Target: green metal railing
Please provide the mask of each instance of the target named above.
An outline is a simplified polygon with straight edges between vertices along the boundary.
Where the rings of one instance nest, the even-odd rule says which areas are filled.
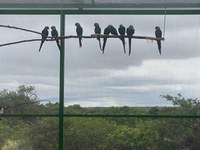
[[[115,15],[119,14],[130,15],[136,14],[141,15],[161,15],[165,14],[170,15],[182,15],[180,14],[189,15],[199,15],[200,13],[200,8],[198,9],[180,9],[166,10],[162,9],[152,10],[111,10],[107,9],[103,10],[95,9],[97,10],[72,10],[62,9],[64,10],[56,9],[47,9],[43,10],[37,9],[26,9],[21,10],[5,9],[1,9],[0,11],[0,15],[10,14],[11,15],[17,15],[15,14],[22,15],[60,15],[60,30],[61,28],[60,35],[64,37],[65,29],[65,15],[71,15],[76,14],[85,15],[89,14],[96,15],[100,14],[102,15],[106,15],[110,14]],[[64,39],[61,39],[60,63],[60,73],[59,94],[59,114],[7,114],[0,116],[1,117],[51,117],[55,117],[59,118],[59,150],[63,150],[63,129],[64,117],[115,117],[142,118],[195,118],[199,119],[200,117],[200,116],[192,115],[138,115],[123,115],[101,114],[64,114],[64,79],[65,65],[64,67],[65,61],[65,43]]]
[[[63,117],[61,118],[70,117],[75,117],[73,118],[79,117],[83,118],[85,117],[96,118],[94,117],[111,118],[177,118],[184,119],[182,118],[195,119],[199,119],[200,117],[200,115],[142,115],[126,114],[64,114],[63,112],[63,115],[57,114],[9,114],[1,115],[0,117],[31,117]],[[61,122],[62,125],[64,123],[62,122]],[[60,122],[58,123],[60,124]]]
[[[104,10],[67,10],[63,9],[62,12],[63,14],[74,15],[72,14],[88,15],[86,14],[96,15],[100,14],[101,15],[109,15],[107,14],[116,15],[120,14],[129,15],[137,14],[140,15],[162,15],[166,13],[168,15],[179,15],[184,14],[191,15],[200,14],[200,9],[170,9],[165,11],[165,9],[149,10],[111,10],[106,9]],[[51,9],[40,10],[36,9],[26,10],[27,9],[21,10],[12,10],[14,9],[6,10],[0,9],[0,14],[15,14],[21,15],[19,14],[30,15],[51,15],[60,15],[61,13],[61,10],[59,9],[55,9],[51,10]]]

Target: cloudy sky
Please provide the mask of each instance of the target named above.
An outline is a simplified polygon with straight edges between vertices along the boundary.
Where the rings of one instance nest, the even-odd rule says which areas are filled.
[[[170,15],[166,17],[165,40],[162,44],[162,55],[160,56],[158,52],[156,42],[146,40],[136,39],[132,41],[132,55],[124,54],[122,44],[119,39],[108,39],[104,56],[99,49],[97,39],[82,39],[83,47],[79,48],[78,39],[67,39],[65,45],[65,105],[79,104],[83,106],[159,106],[170,105],[170,103],[160,97],[160,95],[167,94],[175,95],[180,92],[184,97],[200,98],[199,90],[200,90],[200,16],[198,15]],[[59,87],[59,52],[54,41],[45,43],[40,54],[38,50],[40,42],[24,43],[0,48],[0,89],[16,90],[18,86],[23,84],[35,86],[38,95],[40,99],[51,99],[53,102],[58,101]],[[103,30],[107,25],[111,24],[118,28],[121,23],[127,27],[131,24],[135,27],[135,35],[154,36],[155,26],[159,25],[163,31],[164,23],[164,15],[83,15],[81,16],[71,15],[66,17],[66,35],[76,35],[74,23],[79,22],[83,28],[83,35],[91,35],[94,31],[94,23],[98,22]],[[60,32],[59,21],[59,16],[43,16],[35,15],[27,16],[21,15],[17,16],[11,15],[1,15],[0,19],[2,25],[10,25],[30,29],[40,32],[46,25],[50,26],[55,25]],[[13,29],[0,28],[0,44],[25,39],[40,38],[40,35],[25,32]],[[126,47],[128,51],[128,41],[126,41]]]

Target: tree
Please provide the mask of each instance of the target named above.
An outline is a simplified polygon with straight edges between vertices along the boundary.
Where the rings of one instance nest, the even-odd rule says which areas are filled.
[[[33,86],[29,86],[21,85],[21,87],[20,85],[16,91],[12,91],[4,90],[0,91],[0,106],[6,108],[5,111],[6,114],[23,114],[34,113],[38,113],[42,112],[42,107],[39,103],[35,88]]]
[[[27,132],[28,134],[34,150],[54,150],[58,149],[58,134],[59,136],[58,129],[58,120],[54,118],[43,118],[36,121],[31,127],[30,125],[30,130]]]
[[[165,121],[164,121],[160,124],[157,126],[163,126],[162,130],[166,130],[164,135],[162,135],[165,146],[170,148],[173,149],[187,149],[194,150],[199,149],[200,145],[199,141],[200,139],[200,134],[199,136],[200,130],[200,120],[197,118],[188,118],[182,119],[178,118],[180,119],[169,119]],[[200,114],[200,101],[196,98],[197,99],[187,98],[183,98],[181,94],[178,94],[178,96],[163,95],[162,97],[169,101],[171,101],[174,106],[176,106],[174,111],[173,111],[175,115],[191,115],[195,116]]]
[[[1,119],[0,122],[0,150],[4,144],[9,138],[12,134],[12,129],[8,126],[7,125],[5,121],[5,119]]]
[[[154,150],[158,149],[159,134],[154,127],[154,121],[150,120],[138,120],[138,123],[136,127],[131,127],[133,128],[123,125],[118,125],[115,130],[108,135],[107,141],[107,145],[106,149],[111,150]]]
[[[0,93],[0,106],[5,108],[4,114],[21,114],[36,113],[40,112],[42,107],[37,103],[37,95],[34,87],[30,86],[26,87],[27,86],[22,85],[15,91],[2,90]],[[16,143],[18,147],[22,150],[29,150],[31,143],[30,145],[29,135],[27,135],[29,128],[30,130],[29,126],[35,123],[37,119],[38,118],[28,117],[10,117],[8,118],[2,118],[0,121],[0,147],[6,143],[7,141],[8,143],[12,142]]]
[[[108,121],[104,119],[100,118],[71,118],[65,120],[65,133],[64,131],[65,138],[64,142],[65,144],[66,150],[104,150],[105,145],[106,141],[107,135],[111,132],[116,128],[116,124],[114,122]]]
[[[185,98],[181,96],[183,95],[179,94],[178,95],[178,96],[162,95],[160,95],[168,101],[171,101],[173,105],[177,107],[178,108],[180,108],[176,110],[179,114],[180,115],[200,115],[200,99],[199,101],[196,97],[195,99],[189,98]]]

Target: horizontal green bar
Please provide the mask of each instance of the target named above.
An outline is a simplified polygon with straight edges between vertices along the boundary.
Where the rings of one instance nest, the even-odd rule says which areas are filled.
[[[198,116],[190,115],[126,115],[118,114],[120,115],[110,114],[111,115],[107,114],[64,114],[64,117],[107,117],[122,118],[126,117],[127,118],[195,118],[200,119],[200,118],[199,114]]]
[[[198,9],[182,9],[166,10],[166,13],[165,10],[164,9],[152,10],[142,10],[126,9],[122,10],[102,9],[84,10],[75,10],[63,9],[62,12],[67,15],[72,15],[76,14],[83,15],[110,15],[120,15],[118,14],[125,15],[131,15],[135,14],[142,15],[161,15],[166,14],[171,15],[186,14],[184,15],[190,14],[188,15],[196,14],[200,14],[200,8]],[[41,9],[43,10],[37,9],[33,10],[33,9],[22,10],[4,9],[0,9],[0,14],[10,14],[14,15],[18,14],[27,15],[56,15],[61,14],[61,10],[57,9]]]
[[[167,10],[165,11],[164,9],[154,10],[136,10],[132,9],[131,11],[131,9],[123,10],[100,10],[96,9],[98,10],[77,10],[65,11],[64,9],[64,13],[67,14],[81,14],[79,15],[84,14],[82,15],[90,14],[88,15],[94,14],[99,15],[97,14],[102,15],[108,15],[106,14],[115,15],[135,15],[133,14],[138,15],[161,15],[166,14],[170,15],[183,14],[200,14],[200,9],[188,10],[189,9],[177,10],[179,9],[175,10]]]
[[[110,118],[108,117],[117,118],[126,118],[124,117],[129,118],[193,118],[200,119],[200,115],[131,115],[123,114],[125,115],[121,114],[64,114],[63,118],[64,117],[98,117],[96,118],[101,117]],[[3,114],[5,115],[1,115],[0,117],[59,117],[59,114]]]
[[[2,114],[4,115],[0,115],[0,117],[59,117],[59,114]]]
[[[49,10],[51,9],[47,10],[38,10],[28,9],[30,10],[26,9],[28,10],[24,9],[22,10],[20,9],[0,9],[0,14],[10,14],[14,15],[18,14],[21,15],[19,14],[24,15],[57,15],[61,13],[61,11],[59,10]]]
[[[68,3],[63,2],[63,3],[58,2],[52,3],[41,3],[43,2],[37,3],[9,3],[3,2],[5,3],[0,3],[0,8],[11,8],[15,9],[19,8],[24,9],[30,8],[45,9],[57,9],[62,7],[63,8],[80,8],[84,9],[91,8],[101,8],[99,9],[106,8],[110,8],[108,9],[115,8],[156,8],[179,8],[196,8],[200,7],[200,3],[174,3],[176,2],[170,3],[163,2],[151,3],[144,3],[140,2],[140,3],[133,2],[127,3],[123,2],[119,3],[109,3],[111,2],[103,3],[78,3],[74,2]]]
[[[97,117],[114,118],[194,118],[199,119],[200,117],[198,114],[197,116],[191,115],[134,115],[112,114],[64,114],[63,118],[64,117],[95,117],[99,118]],[[59,114],[3,114],[5,115],[1,115],[0,117],[59,117]]]

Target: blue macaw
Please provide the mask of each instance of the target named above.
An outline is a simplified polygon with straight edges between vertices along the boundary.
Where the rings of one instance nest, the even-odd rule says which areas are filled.
[[[104,30],[104,35],[109,35],[111,32],[111,30],[109,26],[107,26]],[[104,53],[106,43],[107,39],[107,37],[104,37],[103,48],[102,49],[102,53]]]
[[[76,28],[77,26],[76,30],[77,36],[81,36],[82,36],[83,32],[83,30],[80,24],[79,23],[75,23]],[[80,37],[79,38],[79,47],[82,47],[82,41],[81,43],[82,38]]]
[[[41,43],[39,49],[39,53],[41,50],[42,46],[47,38],[49,33],[48,31],[49,27],[48,26],[44,26],[46,27],[42,30],[42,36],[41,34],[42,38]]]
[[[51,32],[52,38],[57,38],[58,37],[58,33],[55,26],[52,26],[51,29],[52,29]],[[58,45],[59,50],[61,50],[61,47],[58,39],[56,39],[57,47]]]
[[[135,30],[133,26],[134,25],[130,25],[127,29],[127,35],[129,36],[133,36],[134,32],[135,34]],[[131,53],[131,37],[129,37],[129,57]]]
[[[125,27],[121,24],[118,29],[119,34],[122,36],[126,35],[125,34]],[[125,44],[125,38],[123,37],[119,38],[121,39],[123,45],[124,51],[124,53],[126,53]]]
[[[94,30],[95,34],[101,34],[101,29],[98,23],[94,23],[95,29]],[[98,42],[99,40],[99,46],[101,50],[101,41],[99,37],[97,37]]]
[[[159,26],[157,26],[155,27],[156,31],[155,29],[155,34],[156,38],[161,38],[162,36],[162,32]],[[158,49],[161,56],[161,40],[157,40]]]

